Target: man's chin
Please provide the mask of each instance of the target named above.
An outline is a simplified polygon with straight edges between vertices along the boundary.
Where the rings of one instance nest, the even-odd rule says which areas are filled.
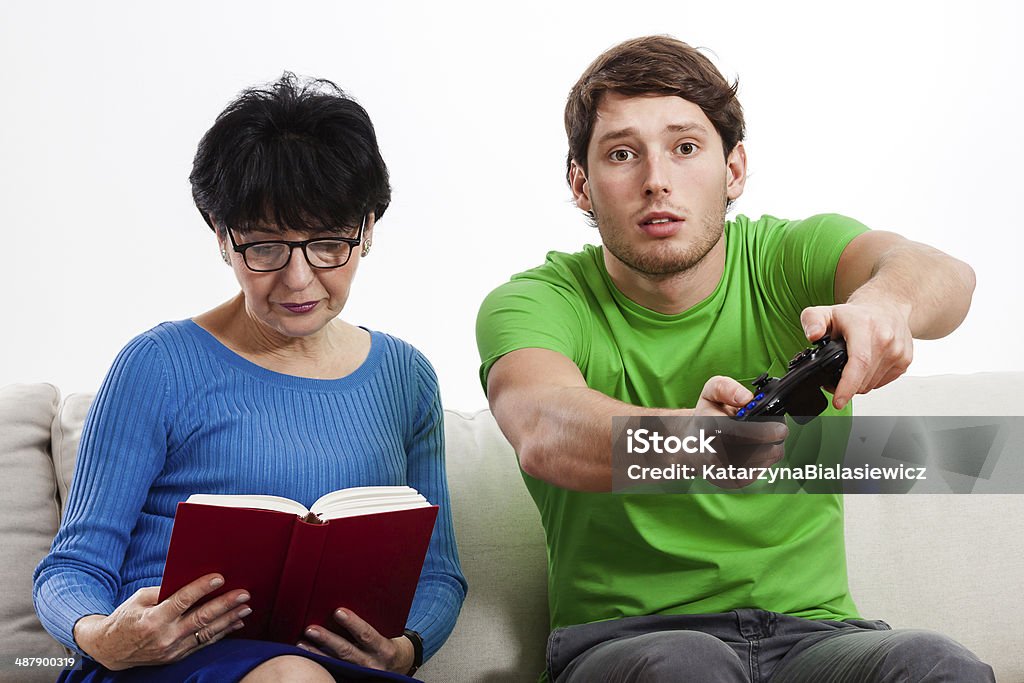
[[[710,250],[698,250],[660,249],[642,252],[626,249],[624,250],[605,244],[605,248],[625,267],[638,275],[651,279],[662,279],[671,277],[688,271],[701,262]]]

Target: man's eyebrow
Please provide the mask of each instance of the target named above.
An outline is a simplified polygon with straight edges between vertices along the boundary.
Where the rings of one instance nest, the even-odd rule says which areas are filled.
[[[601,145],[610,141],[636,136],[637,132],[637,129],[630,127],[620,129],[609,131],[599,137],[595,144]]]
[[[633,127],[626,127],[620,129],[609,131],[600,136],[596,141],[596,145],[602,145],[609,142],[617,140],[636,136],[638,133],[637,129]],[[703,124],[696,122],[688,122],[680,124],[671,124],[665,127],[665,131],[678,134],[681,133],[690,133],[694,132],[699,133],[708,134],[708,130]]]
[[[666,127],[666,130],[676,133],[685,133],[694,132],[706,134],[710,131],[702,124],[697,122],[689,122],[684,124],[673,124]]]

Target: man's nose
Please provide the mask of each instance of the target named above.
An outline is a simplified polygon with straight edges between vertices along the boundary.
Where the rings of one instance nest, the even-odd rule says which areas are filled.
[[[669,180],[669,160],[662,155],[658,154],[654,154],[647,157],[644,169],[645,173],[644,182],[644,192],[647,196],[664,194],[667,195],[671,193],[671,186]]]

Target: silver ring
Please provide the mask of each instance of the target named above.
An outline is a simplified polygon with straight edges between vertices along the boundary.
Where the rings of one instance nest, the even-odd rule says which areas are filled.
[[[200,637],[200,633],[201,632],[197,631],[193,633],[197,643],[200,647],[203,643]]]

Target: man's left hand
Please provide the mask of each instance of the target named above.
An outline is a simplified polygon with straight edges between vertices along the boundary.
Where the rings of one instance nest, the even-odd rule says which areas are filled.
[[[801,323],[808,339],[814,342],[826,335],[843,337],[847,346],[848,360],[833,396],[833,406],[841,410],[855,394],[862,394],[889,383],[905,373],[913,357],[913,342],[909,322],[910,306],[881,302],[851,302],[830,306],[821,306],[804,309],[801,315]]]
[[[412,642],[404,636],[391,639],[383,636],[365,621],[349,610],[339,609],[334,612],[334,618],[350,637],[346,638],[321,626],[309,626],[303,635],[309,640],[299,642],[298,646],[309,651],[348,661],[364,667],[395,672],[404,674],[412,669],[414,654]]]

